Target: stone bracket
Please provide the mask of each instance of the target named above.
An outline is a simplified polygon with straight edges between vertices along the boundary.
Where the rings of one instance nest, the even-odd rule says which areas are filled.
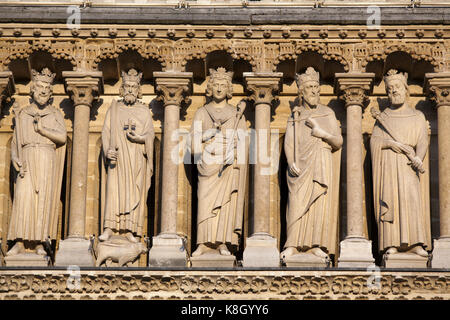
[[[0,72],[0,104],[1,106],[2,102],[12,96],[15,92],[15,85],[13,75],[11,71],[2,71],[4,72]]]
[[[188,97],[192,92],[192,79],[193,75],[192,72],[180,72],[171,71],[167,72],[155,72],[153,73],[155,80],[155,92],[159,93],[157,99],[164,102],[164,106],[171,105],[175,105],[180,106],[182,102],[188,103],[189,99]]]
[[[62,73],[65,83],[65,90],[70,96],[75,106],[80,105],[84,105],[91,106],[94,99],[98,98],[99,95],[103,93],[103,83],[102,72],[86,72],[70,71],[66,71]]]
[[[248,92],[250,92],[250,96],[249,98],[255,102],[255,107],[259,104],[271,104],[273,100],[275,100],[282,88],[282,81],[283,73],[279,72],[244,72],[243,76],[245,80],[245,87]]]
[[[358,105],[363,107],[368,97],[371,93],[373,89],[373,80],[376,74],[372,73],[362,73],[352,72],[350,73],[335,73],[335,79],[334,90],[335,94],[345,101],[346,106],[354,105]]]
[[[430,100],[434,101],[438,107],[442,105],[450,105],[450,72],[443,72],[439,73],[426,73],[424,82],[423,91],[426,95],[430,97]]]
[[[246,239],[246,246],[243,255],[243,267],[280,267],[280,253],[278,249],[277,243],[277,239],[269,235],[258,235],[256,234]]]

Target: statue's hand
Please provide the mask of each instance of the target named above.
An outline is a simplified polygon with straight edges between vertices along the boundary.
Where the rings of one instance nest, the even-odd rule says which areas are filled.
[[[415,156],[410,161],[410,163],[414,170],[423,171],[423,163],[421,159],[419,157]]]
[[[390,148],[392,150],[397,153],[404,153],[406,154],[410,152],[411,150],[408,146],[404,145],[403,144],[393,140],[386,140],[385,145],[386,148]]]
[[[117,161],[118,155],[118,154],[117,150],[109,149],[106,154],[106,158],[112,161]]]
[[[42,134],[43,129],[42,125],[41,118],[39,115],[35,115],[33,121],[34,129],[36,133]]]
[[[294,163],[288,167],[289,174],[292,176],[297,177],[300,175],[300,170],[297,168],[295,163]]]
[[[232,149],[228,151],[225,157],[225,164],[232,164],[234,162],[235,154],[234,149]]]
[[[126,132],[127,138],[131,141],[135,143],[144,143],[144,138],[141,136],[137,134],[136,134],[134,130],[130,130]]]
[[[17,172],[19,172],[21,167],[22,167],[23,164],[22,163],[17,157],[12,157],[12,159],[11,160],[14,167]]]
[[[318,124],[316,120],[310,117],[306,119],[305,124],[312,129],[311,131],[311,135],[318,138],[324,138],[327,136],[327,132],[322,129]]]

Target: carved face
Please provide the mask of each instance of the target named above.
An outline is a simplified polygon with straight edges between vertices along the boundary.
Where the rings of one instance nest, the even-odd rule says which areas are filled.
[[[307,81],[307,82],[303,84],[301,93],[303,98],[303,100],[308,106],[313,107],[317,106],[319,104],[320,100],[320,86],[318,82],[314,81]]]
[[[42,81],[36,81],[33,85],[33,94],[32,92],[33,100],[36,102],[40,105],[46,105],[49,100],[51,96],[52,92],[52,88],[50,83]]]
[[[134,104],[136,101],[139,94],[139,85],[137,82],[131,81],[125,81],[123,85],[123,93],[124,101],[128,104]]]
[[[217,101],[221,101],[227,98],[229,87],[228,81],[225,79],[216,79],[212,84],[211,89],[213,98]]]
[[[406,102],[407,96],[407,91],[402,81],[394,79],[394,80],[389,81],[388,85],[386,87],[387,94],[392,106],[397,107],[402,105]]]

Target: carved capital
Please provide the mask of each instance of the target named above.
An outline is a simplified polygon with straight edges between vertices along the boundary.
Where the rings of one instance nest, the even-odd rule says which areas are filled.
[[[86,105],[91,107],[93,100],[97,98],[103,91],[103,83],[102,72],[85,72],[67,71],[62,73],[65,80],[65,88],[67,93],[68,93],[74,104],[74,106],[82,105]]]
[[[271,104],[273,100],[277,99],[277,96],[281,90],[281,81],[283,73],[279,72],[275,73],[269,72],[244,72],[243,76],[245,80],[245,84],[246,90],[250,92],[250,96],[249,98],[255,102],[255,107],[259,104]]]
[[[440,73],[426,73],[425,75],[424,92],[431,100],[435,102],[437,107],[444,105],[450,105],[450,72],[444,72]]]
[[[373,89],[373,80],[376,74],[372,73],[335,73],[335,84],[334,88],[335,94],[339,96],[340,99],[344,100],[347,107],[349,106],[356,105],[363,107],[368,97],[371,93]]]
[[[164,102],[164,106],[172,105],[180,106],[183,101],[187,102],[192,91],[192,72],[154,72],[155,82],[155,91],[158,95],[157,99]]]
[[[6,71],[4,72],[0,72],[0,105],[2,104],[4,100],[8,99],[14,94],[15,90],[15,88],[13,76],[11,71]]]

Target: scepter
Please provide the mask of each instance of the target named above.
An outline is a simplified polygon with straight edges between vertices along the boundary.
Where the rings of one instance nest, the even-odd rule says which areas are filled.
[[[229,150],[229,146],[234,147],[234,141],[237,129],[237,128],[245,110],[246,106],[246,104],[244,100],[241,100],[237,106],[236,120],[235,123],[230,144],[228,145],[226,154],[228,154]],[[226,164],[224,163],[223,162],[219,171],[219,177],[222,174]]]
[[[16,151],[17,157],[21,165],[19,167],[19,175],[22,179],[24,177],[26,170],[26,164],[23,160],[22,149],[22,142],[21,129],[19,116],[20,110],[19,104],[18,103],[14,103],[13,107],[13,111],[15,118],[15,125],[16,147]]]
[[[394,131],[390,127],[384,120],[381,115],[381,112],[377,109],[373,107],[371,109],[371,113],[374,118],[383,126],[385,130],[392,138],[395,142],[400,143],[401,143],[397,136],[396,136]],[[415,156],[416,156],[414,151],[411,147],[407,146],[408,147],[409,147],[407,152],[404,152],[407,157],[411,162]],[[426,172],[425,171],[422,166],[421,167],[416,169],[422,174]]]

